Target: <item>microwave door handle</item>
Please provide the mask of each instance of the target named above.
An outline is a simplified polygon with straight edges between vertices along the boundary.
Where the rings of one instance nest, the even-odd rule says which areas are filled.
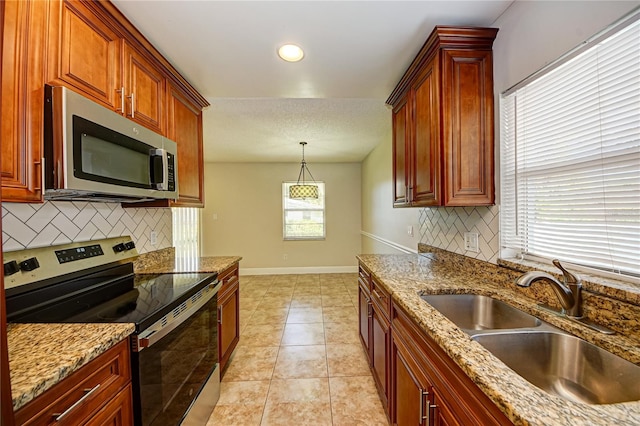
[[[151,174],[150,179],[152,188],[160,190],[168,190],[168,160],[167,151],[163,149],[150,149]]]

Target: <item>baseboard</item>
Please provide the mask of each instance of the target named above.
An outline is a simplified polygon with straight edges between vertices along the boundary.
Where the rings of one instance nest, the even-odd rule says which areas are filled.
[[[358,267],[354,265],[355,266],[340,266],[318,267],[293,267],[271,268],[244,268],[241,266],[239,271],[240,275],[277,275],[300,274],[318,274],[341,273],[357,273]]]
[[[386,239],[370,233],[361,230],[360,233],[364,236],[391,247],[401,252],[408,254],[414,254],[418,253],[417,249],[410,248],[396,243]]]

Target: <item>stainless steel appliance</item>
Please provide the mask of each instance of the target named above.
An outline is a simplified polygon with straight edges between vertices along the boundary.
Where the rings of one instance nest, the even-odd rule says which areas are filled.
[[[178,198],[176,143],[66,88],[46,86],[45,90],[44,167],[45,198],[59,200],[115,201],[126,202],[156,199],[174,199]]]
[[[216,274],[193,273],[150,275],[134,275],[132,261],[138,255],[134,244],[128,236],[109,239],[4,253],[7,317],[9,322],[57,323],[64,322],[85,323],[104,322],[135,323],[135,333],[131,336],[132,374],[134,397],[134,417],[136,425],[204,425],[219,398],[220,378],[217,339],[217,293],[220,286]]]

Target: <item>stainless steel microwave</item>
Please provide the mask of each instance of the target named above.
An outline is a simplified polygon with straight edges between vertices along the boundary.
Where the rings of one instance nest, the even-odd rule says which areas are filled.
[[[68,200],[130,202],[160,199],[177,199],[178,193],[176,143],[64,87],[45,86],[44,168],[45,200]]]

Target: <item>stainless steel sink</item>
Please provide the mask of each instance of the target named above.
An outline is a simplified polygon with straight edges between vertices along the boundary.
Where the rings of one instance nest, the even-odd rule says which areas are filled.
[[[640,367],[583,340],[574,336],[557,332],[528,332],[481,334],[472,337],[518,374],[534,385],[549,393],[557,395],[569,400],[590,404],[606,404],[640,400]]]
[[[474,334],[473,331],[482,330],[538,327],[542,322],[535,317],[519,310],[505,303],[487,296],[465,294],[463,295],[421,295],[422,299],[431,305],[459,327],[469,334]]]

